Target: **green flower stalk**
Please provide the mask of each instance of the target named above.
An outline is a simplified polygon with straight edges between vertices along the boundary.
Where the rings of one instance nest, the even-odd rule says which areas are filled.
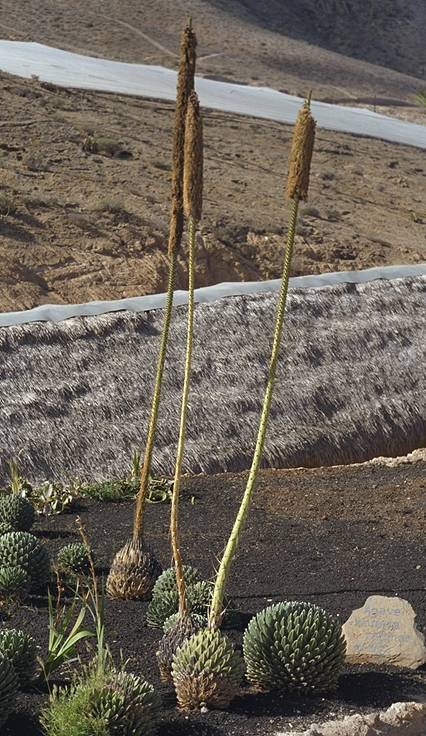
[[[203,172],[203,142],[202,123],[197,95],[193,90],[188,101],[185,130],[183,190],[184,213],[188,221],[188,303],[186,355],[178,441],[171,508],[171,542],[176,575],[176,582],[179,604],[179,618],[169,632],[165,634],[160,644],[157,656],[162,680],[167,681],[171,676],[172,659],[176,651],[201,625],[189,615],[183,562],[180,547],[178,522],[180,489],[184,453],[192,354],[194,310],[194,271],[196,230],[202,214]]]
[[[243,499],[221,561],[216,579],[209,618],[209,627],[214,629],[220,626],[223,615],[223,598],[232,562],[248,512],[260,465],[263,451],[281,342],[292,256],[296,229],[299,201],[307,198],[309,182],[309,177],[315,134],[315,122],[311,114],[308,100],[299,112],[294,131],[287,183],[287,196],[292,200],[286,247],[283,264],[281,290],[279,296],[267,384],[263,404],[255,449]]]
[[[187,608],[185,594],[185,585],[183,564],[179,544],[178,519],[180,489],[186,430],[192,354],[194,310],[194,267],[196,232],[197,226],[201,219],[202,212],[203,170],[203,144],[202,123],[197,94],[192,92],[189,101],[186,119],[186,131],[184,151],[184,211],[188,221],[188,302],[186,355],[180,421],[171,510],[171,541],[176,573],[177,588],[179,596],[179,612],[182,617],[187,614]]]
[[[196,37],[189,22],[182,35],[180,50],[173,148],[172,205],[168,247],[169,263],[169,271],[167,295],[162,335],[158,358],[155,383],[139,489],[136,499],[132,538],[115,556],[107,581],[107,592],[110,598],[129,599],[145,599],[150,597],[153,585],[161,570],[161,566],[152,552],[145,544],[143,538],[144,514],[149,486],[150,474],[167,347],[172,313],[177,263],[183,229],[183,168],[186,112],[189,96],[194,87],[194,81],[196,57]]]
[[[264,445],[282,333],[299,200],[306,197],[309,181],[309,172],[313,147],[315,124],[310,113],[309,100],[300,112],[295,126],[287,192],[292,201],[286,249],[284,258],[281,291],[279,296],[269,372],[253,460],[241,505],[221,561],[216,579],[209,616],[208,628],[202,629],[186,640],[173,657],[172,676],[178,703],[182,710],[189,711],[205,706],[225,708],[238,693],[244,669],[241,656],[234,646],[219,629],[224,613],[224,593],[232,562],[243,526],[246,519],[260,464]]]

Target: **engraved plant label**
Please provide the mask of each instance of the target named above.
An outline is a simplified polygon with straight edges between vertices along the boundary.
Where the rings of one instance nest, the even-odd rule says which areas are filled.
[[[388,597],[373,595],[368,598],[363,607],[354,611],[344,625],[343,630],[347,643],[347,662],[352,663],[371,663],[392,665],[411,668],[415,669],[426,662],[426,656],[425,637],[417,629],[415,625],[415,612],[408,601],[395,597]]]

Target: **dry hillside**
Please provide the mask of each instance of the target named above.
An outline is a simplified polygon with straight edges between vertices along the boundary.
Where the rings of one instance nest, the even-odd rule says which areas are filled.
[[[197,29],[201,61],[198,69],[204,74],[275,87],[303,94],[313,85],[316,97],[351,98],[364,95],[411,100],[413,93],[424,85],[426,66],[426,5],[423,0],[297,0],[183,0],[121,0],[118,7],[116,0],[75,0],[71,3],[52,0],[3,0],[0,6],[0,34],[5,38],[38,41],[70,50],[134,62],[175,66],[179,31],[187,15],[192,15]]]
[[[0,310],[28,308],[45,302],[77,302],[154,293],[165,289],[167,268],[166,247],[169,206],[172,105],[111,95],[64,90],[3,75],[0,79],[0,96],[3,102],[0,143]],[[424,200],[425,155],[414,148],[319,130],[314,159],[310,201],[303,209],[298,231],[294,274],[356,269],[383,264],[420,262],[426,258],[426,216]],[[197,286],[228,280],[252,280],[278,277],[287,215],[283,191],[291,133],[289,126],[206,111],[205,131],[206,163],[204,222],[199,244]],[[93,130],[106,149],[95,155],[82,150],[88,132]],[[179,273],[179,288],[185,288],[186,277],[183,258]]]
[[[164,290],[167,270],[165,243],[168,223],[173,105],[120,96],[57,89],[34,80],[21,80],[0,73],[0,310],[22,309],[48,302],[75,302],[145,294]],[[199,73],[254,84],[266,84],[301,94],[313,86],[316,98],[352,100],[375,96],[394,101],[394,106],[381,109],[425,121],[421,107],[411,107],[414,92],[421,87],[422,59],[418,42],[424,23],[424,3],[387,1],[378,13],[378,2],[368,2],[369,22],[361,22],[361,1],[304,0],[294,4],[287,0],[229,2],[213,0],[139,2],[123,0],[118,11],[114,0],[97,1],[59,3],[53,0],[4,0],[0,7],[0,33],[4,38],[40,41],[83,53],[175,67],[179,32],[187,14],[192,13],[199,40]],[[319,130],[314,160],[310,202],[303,210],[298,232],[294,274],[365,268],[373,265],[420,262],[426,258],[425,164],[423,150]],[[199,245],[197,286],[227,280],[277,278],[287,217],[282,194],[291,134],[290,127],[271,122],[205,111],[206,175],[204,219]],[[104,148],[96,156],[82,149],[89,131],[102,140]],[[187,283],[183,258],[177,279],[180,289]],[[388,63],[387,69],[371,62]]]

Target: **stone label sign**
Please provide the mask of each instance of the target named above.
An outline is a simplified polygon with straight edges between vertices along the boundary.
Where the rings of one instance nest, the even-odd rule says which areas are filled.
[[[395,597],[386,597],[378,595],[368,597],[363,607],[355,610],[344,625],[343,630],[347,644],[347,662],[355,664],[366,663],[385,664],[411,668],[415,669],[426,662],[426,654],[425,637],[418,630],[415,625],[415,612],[408,601]]]

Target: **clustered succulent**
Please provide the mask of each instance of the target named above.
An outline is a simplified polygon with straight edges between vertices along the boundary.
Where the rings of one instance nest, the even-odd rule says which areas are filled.
[[[79,542],[75,542],[64,546],[58,553],[57,558],[58,570],[67,577],[73,578],[82,575],[88,575],[90,568],[90,555],[85,545]]]
[[[287,187],[291,207],[269,371],[252,463],[241,505],[222,558],[214,585],[203,580],[195,568],[183,565],[178,534],[178,504],[183,462],[190,379],[194,306],[194,264],[197,226],[202,215],[203,153],[202,123],[198,98],[194,90],[196,40],[190,22],[183,33],[179,61],[175,131],[173,146],[172,205],[168,247],[169,271],[167,298],[143,463],[138,458],[130,485],[132,496],[137,489],[132,537],[115,556],[105,586],[110,598],[149,600],[146,617],[149,626],[163,628],[164,633],[156,656],[162,681],[173,681],[179,707],[188,712],[206,706],[225,709],[240,690],[245,661],[248,681],[257,689],[318,693],[335,689],[347,649],[339,622],[317,606],[301,602],[283,602],[268,607],[252,618],[244,635],[243,658],[230,640],[219,630],[226,610],[225,590],[232,563],[249,508],[262,456],[281,341],[299,202],[307,199],[315,126],[308,100],[299,113],[294,132]],[[163,572],[159,562],[144,541],[144,513],[149,491],[151,464],[172,310],[178,256],[186,217],[188,231],[188,326],[180,425],[172,497],[170,529],[174,566]],[[47,736],[150,736],[156,725],[158,701],[153,688],[141,677],[104,665],[108,658],[100,656],[104,628],[97,608],[98,666],[88,670],[67,689],[55,689],[41,719]],[[29,532],[34,520],[34,508],[29,500],[15,493],[0,500],[0,599],[8,600],[48,584],[50,571],[49,556],[44,546]],[[20,630],[0,630],[0,728],[5,722],[18,686],[28,685],[36,671],[36,641]],[[57,555],[58,570],[69,579],[90,573],[91,560],[86,544],[75,543],[64,546]],[[44,513],[55,513],[73,500],[50,484],[38,498]],[[85,151],[115,150],[115,143],[88,136],[84,144]],[[110,496],[122,495],[122,488],[105,488]],[[14,465],[15,488],[21,487],[21,480]],[[90,632],[73,631],[71,637],[91,636]],[[92,599],[98,604],[96,580]]]
[[[146,620],[149,626],[156,628],[162,628],[165,622],[169,617],[178,612],[179,604],[179,597],[176,589],[169,589],[160,594],[155,594],[149,604],[146,615]],[[186,597],[188,612],[207,616],[208,608],[211,600],[212,588],[211,584],[205,581],[199,581],[192,585],[188,585],[186,589]]]
[[[158,650],[156,654],[161,680],[164,682],[172,681],[172,665],[174,657],[179,648],[192,636],[200,630],[207,627],[207,617],[197,614],[190,613],[182,615],[176,613],[167,619],[163,626],[164,634],[159,644]]]
[[[248,680],[260,690],[271,690],[275,689],[300,692],[321,692],[335,689],[341,669],[345,660],[346,646],[340,623],[320,607],[304,602],[283,602],[268,607],[256,615],[250,622],[244,636],[244,658],[246,663]]]
[[[14,629],[0,630],[0,655],[5,657],[12,663],[18,678],[19,687],[25,688],[33,679],[37,668],[37,647],[34,638],[22,631]]]
[[[33,504],[25,497],[15,494],[8,494],[1,498],[0,503],[0,534],[10,531],[29,531],[34,523],[35,510]]]
[[[28,532],[21,532],[17,531],[6,533],[0,537],[0,569],[6,567],[20,567],[29,575],[31,588],[36,590],[46,585],[49,579],[50,573],[50,562],[48,553],[46,547],[34,536]]]
[[[150,736],[156,727],[159,702],[152,686],[141,677],[122,671],[112,670],[104,673],[88,673],[67,689],[54,690],[49,706],[43,711],[41,718],[47,736],[79,736],[92,734],[98,736]]]

